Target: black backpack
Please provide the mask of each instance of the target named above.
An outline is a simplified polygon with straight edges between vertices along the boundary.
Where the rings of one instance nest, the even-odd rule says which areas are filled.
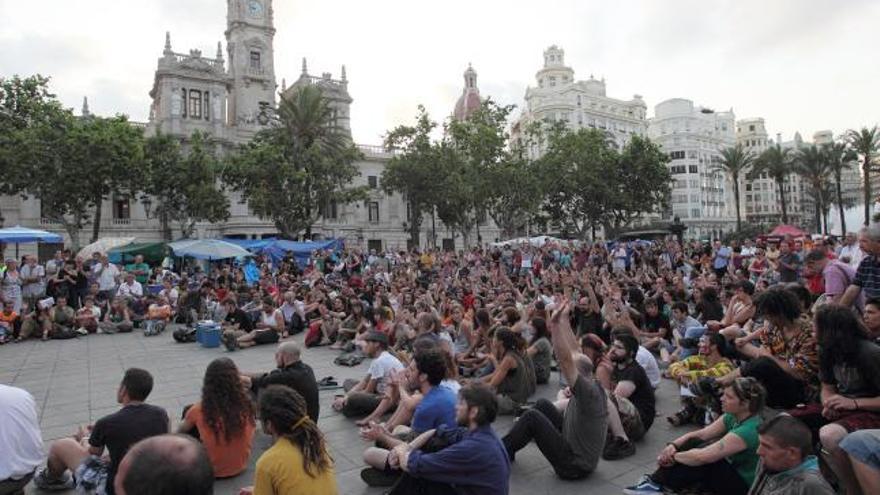
[[[182,327],[177,329],[172,333],[174,340],[180,343],[189,343],[196,342],[196,328]]]

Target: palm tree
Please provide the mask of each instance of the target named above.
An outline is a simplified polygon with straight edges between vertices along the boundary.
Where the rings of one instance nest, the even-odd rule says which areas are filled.
[[[305,178],[302,193],[320,204],[328,202],[334,194],[326,189],[326,183],[322,186],[312,178],[312,174],[326,173],[328,163],[346,154],[347,150],[353,146],[350,139],[341,127],[336,123],[335,111],[329,104],[319,86],[307,85],[301,87],[288,96],[283,96],[280,101],[277,113],[279,125],[274,131],[282,134],[280,140],[286,147],[285,153],[291,158],[295,169],[301,172],[308,170],[312,172],[302,174]],[[312,218],[315,211],[310,201],[305,206],[305,218]],[[311,238],[311,222],[305,228],[305,238]],[[336,194],[336,199],[343,199],[342,195]]]
[[[823,150],[826,155],[827,161],[834,178],[834,183],[836,200],[835,202],[839,209],[839,215],[841,230],[841,235],[845,235],[847,231],[844,210],[844,204],[842,188],[842,176],[843,172],[850,169],[857,158],[856,153],[844,142],[834,142],[823,146]]]
[[[718,171],[722,171],[730,177],[733,183],[736,214],[736,229],[738,233],[741,229],[740,196],[740,187],[739,178],[748,172],[754,161],[754,156],[752,152],[745,149],[740,143],[735,146],[726,148],[722,150],[720,159],[713,168]]]
[[[864,225],[867,226],[870,222],[870,212],[872,201],[870,176],[873,159],[880,146],[880,131],[876,125],[872,128],[863,127],[860,131],[852,130],[847,131],[847,137],[850,144],[854,151],[862,156],[863,193],[864,205]]]
[[[787,205],[787,200],[784,189],[784,185],[785,181],[794,170],[792,150],[788,148],[782,148],[778,142],[776,145],[767,149],[756,159],[753,171],[749,174],[750,178],[755,178],[760,174],[765,173],[776,183],[779,198],[781,203],[782,219],[782,224],[788,224]]]
[[[822,219],[826,210],[826,191],[831,171],[827,158],[823,150],[814,144],[799,150],[796,156],[796,172],[804,178],[811,187],[816,204],[816,219],[817,231],[822,231],[827,235],[827,223],[822,229]]]

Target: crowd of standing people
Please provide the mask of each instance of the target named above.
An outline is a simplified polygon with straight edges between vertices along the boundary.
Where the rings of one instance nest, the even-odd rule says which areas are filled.
[[[656,470],[625,491],[629,493],[699,490],[723,494],[832,493],[833,487],[852,494],[880,492],[880,226],[873,225],[840,240],[785,239],[732,242],[549,243],[542,246],[504,245],[461,252],[364,252],[356,248],[313,253],[305,267],[288,257],[277,264],[257,258],[258,278],[247,277],[242,267],[224,264],[187,271],[148,266],[141,258],[119,267],[100,254],[86,261],[61,251],[43,267],[33,258],[7,262],[0,287],[4,306],[0,326],[3,341],[83,337],[95,333],[139,331],[154,337],[171,324],[175,340],[189,342],[201,320],[222,322],[223,343],[230,353],[254,346],[279,343],[273,372],[242,372],[229,357],[218,358],[207,367],[200,401],[185,410],[173,436],[168,412],[145,403],[153,385],[149,371],[132,368],[123,377],[116,399],[124,407],[70,438],[54,442],[34,482],[43,489],[76,487],[101,493],[138,493],[137,485],[155,476],[191,487],[186,493],[211,493],[193,488],[202,481],[240,475],[247,466],[258,423],[274,445],[259,457],[253,482],[243,494],[336,493],[333,462],[318,424],[318,390],[322,385],[301,358],[304,348],[330,345],[345,366],[371,360],[362,379],[346,381],[328,406],[351,419],[365,441],[363,480],[369,485],[389,487],[390,493],[507,494],[510,473],[520,450],[533,441],[560,479],[577,480],[591,475],[601,460],[611,462],[635,455],[638,441],[650,434],[657,415],[655,390],[664,378],[680,385],[682,409],[665,420],[685,431],[658,453]],[[36,448],[22,450],[18,471],[0,471],[1,483],[27,480],[36,466]],[[34,399],[10,387],[0,389],[22,407],[8,414],[28,415]],[[492,427],[497,415],[515,416],[513,426],[503,436]],[[549,388],[553,399],[536,399],[537,391]],[[24,428],[16,440],[34,439],[33,431]]]

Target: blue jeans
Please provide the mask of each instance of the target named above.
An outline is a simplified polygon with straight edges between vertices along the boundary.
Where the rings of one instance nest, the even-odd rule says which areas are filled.
[[[708,327],[703,326],[701,327],[691,327],[686,329],[685,332],[684,338],[689,339],[693,339],[697,340],[703,336],[708,331]],[[680,354],[680,358],[683,359],[692,355],[696,354],[697,350],[695,347],[682,347]]]
[[[851,433],[844,438],[839,444],[840,448],[859,461],[875,469],[880,469],[880,429],[874,429],[870,430],[859,430]]]

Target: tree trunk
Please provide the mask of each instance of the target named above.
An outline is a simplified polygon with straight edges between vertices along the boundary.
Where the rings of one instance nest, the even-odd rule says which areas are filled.
[[[738,234],[741,230],[741,225],[740,202],[740,192],[739,188],[738,177],[734,175],[734,193],[735,197],[736,219],[736,230]]]
[[[864,186],[863,190],[864,208],[864,226],[868,226],[870,223],[871,197],[870,166],[870,154],[866,154],[864,158],[863,166],[862,166]]]
[[[95,199],[95,212],[93,222],[93,227],[91,241],[89,242],[96,242],[99,238],[101,226],[103,198],[99,197]]]
[[[783,181],[777,181],[777,185],[781,203],[782,213],[782,224],[788,224],[787,207],[787,202],[785,194]]]
[[[841,232],[841,236],[846,236],[846,225],[843,202],[841,181],[841,177],[838,175],[836,178],[836,186],[837,202],[839,210],[839,215]]]
[[[413,249],[420,249],[420,240],[421,216],[422,214],[419,208],[412,204],[411,211],[410,236],[410,240]]]

